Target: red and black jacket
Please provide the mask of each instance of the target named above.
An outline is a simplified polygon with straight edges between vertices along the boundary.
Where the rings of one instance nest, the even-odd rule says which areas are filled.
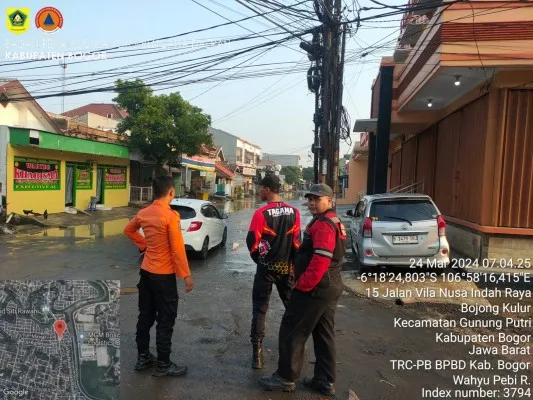
[[[246,240],[249,251],[252,258],[256,263],[267,266],[282,262],[290,266],[293,263],[296,251],[300,245],[301,225],[300,213],[298,209],[283,202],[271,202],[256,211],[252,219]]]
[[[328,287],[332,284],[342,281],[341,276],[341,267],[346,251],[346,232],[344,224],[333,210],[328,210],[324,214],[314,217],[306,228],[302,244],[297,252],[295,262],[295,276],[296,280],[295,289],[300,291],[307,292],[312,290],[316,287]]]

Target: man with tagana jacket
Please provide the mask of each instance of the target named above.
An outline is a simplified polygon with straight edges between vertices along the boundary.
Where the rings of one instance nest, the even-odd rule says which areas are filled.
[[[274,175],[266,175],[259,184],[261,200],[268,202],[265,206],[260,208],[254,213],[246,240],[250,255],[257,265],[253,286],[252,300],[253,304],[252,312],[251,339],[253,347],[252,368],[257,369],[263,368],[264,360],[262,352],[262,342],[265,335],[265,321],[273,284],[277,289],[284,306],[288,304],[293,284],[294,284],[292,266],[295,254],[300,244],[300,213],[298,209],[281,201],[279,196],[281,185],[279,178]]]
[[[341,265],[346,251],[346,230],[340,219],[332,209],[333,190],[325,184],[315,184],[305,196],[308,200],[308,205],[313,218],[306,228],[303,241],[296,254],[295,265],[295,286],[281,323],[279,335],[279,352],[278,369],[274,374],[260,379],[260,385],[267,390],[292,392],[295,388],[295,381],[300,375],[303,363],[305,344],[312,333],[316,360],[314,370],[314,378],[304,378],[304,385],[325,396],[335,396],[334,384],[336,376],[336,356],[334,318],[338,300],[342,293]]]

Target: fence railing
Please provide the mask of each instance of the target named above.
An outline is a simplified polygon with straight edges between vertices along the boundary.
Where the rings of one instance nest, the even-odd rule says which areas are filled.
[[[424,181],[421,181],[417,182],[412,182],[406,183],[390,189],[388,192],[393,193],[424,193]]]
[[[144,187],[130,186],[130,202],[135,203],[150,203],[152,200],[153,195],[152,191],[152,187]]]

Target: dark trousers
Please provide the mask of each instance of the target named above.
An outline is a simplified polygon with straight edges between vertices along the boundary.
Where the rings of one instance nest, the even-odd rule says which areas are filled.
[[[334,383],[336,376],[336,356],[334,318],[338,300],[342,292],[342,284],[336,284],[327,288],[314,290],[310,292],[301,292],[297,290],[292,291],[290,302],[282,319],[279,335],[279,349],[278,374],[283,378],[290,381],[294,381],[300,376],[303,364],[305,344],[312,333],[316,360],[314,371],[314,377],[318,380],[325,382]]]
[[[263,265],[258,264],[254,280],[252,297],[253,307],[251,329],[251,340],[253,344],[260,344],[264,337],[266,314],[268,310],[269,302],[273,284],[274,284],[285,307],[287,307],[294,282],[293,276],[289,274],[281,275],[273,271],[267,270]]]
[[[148,353],[150,342],[150,330],[156,320],[156,345],[159,361],[168,361],[171,351],[171,340],[174,326],[177,315],[178,303],[178,295],[175,274],[153,274],[141,269],[140,274],[140,280],[137,286],[139,294],[139,316],[137,325],[136,340],[138,351],[140,353]]]

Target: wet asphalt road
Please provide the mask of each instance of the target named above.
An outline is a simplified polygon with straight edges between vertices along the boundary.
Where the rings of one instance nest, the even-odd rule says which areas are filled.
[[[191,269],[195,283],[194,291],[185,295],[183,282],[179,281],[180,301],[174,334],[172,360],[189,367],[188,376],[175,378],[153,378],[149,371],[135,374],[133,367],[136,357],[134,332],[137,315],[137,286],[139,266],[136,248],[119,232],[125,221],[114,222],[116,226],[108,226],[106,238],[95,238],[88,234],[83,237],[21,236],[0,244],[0,276],[4,279],[120,279],[123,293],[121,300],[121,399],[251,399],[320,399],[299,384],[294,394],[265,392],[258,388],[256,379],[275,370],[277,357],[277,335],[283,307],[274,290],[268,316],[265,342],[266,366],[263,371],[250,370],[251,348],[249,338],[251,311],[251,292],[255,266],[245,249],[245,236],[254,207],[232,212],[227,222],[229,234],[227,248],[213,250],[206,262],[191,258]],[[407,307],[351,296],[345,293],[339,304],[336,321],[338,356],[337,399],[348,399],[348,390],[355,392],[361,400],[380,400],[421,399],[421,387],[453,388],[450,371],[392,371],[390,359],[470,359],[463,345],[439,345],[435,343],[435,329],[393,329],[393,317],[426,316],[455,311],[444,306],[418,305]],[[311,376],[314,358],[311,338],[308,343],[302,376]],[[345,268],[349,270],[352,266],[349,255]],[[232,251],[233,243],[239,243],[238,250]],[[294,200],[293,204],[300,205],[304,200]],[[310,217],[304,210],[303,221]],[[484,371],[476,376],[489,376]],[[152,343],[156,339],[153,330]]]

